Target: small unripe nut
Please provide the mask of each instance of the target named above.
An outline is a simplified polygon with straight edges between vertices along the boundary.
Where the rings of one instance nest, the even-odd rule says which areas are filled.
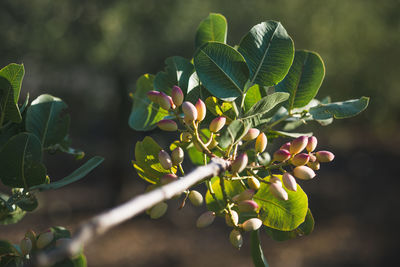
[[[309,153],[310,158],[309,161],[310,162],[314,162],[318,159],[316,157],[313,153]]]
[[[184,97],[182,90],[177,86],[176,85],[172,87],[171,96],[174,104],[178,107],[183,103]]]
[[[244,222],[243,221],[242,228],[246,231],[254,231],[259,229],[262,225],[262,221],[260,219],[256,218],[253,218],[249,219]]]
[[[168,206],[168,204],[164,202],[160,202],[151,208],[150,213],[150,218],[153,219],[157,219],[161,217],[166,213]]]
[[[218,117],[214,119],[213,119],[210,124],[209,127],[210,131],[215,133],[221,130],[224,126],[226,122],[226,118],[224,117]]]
[[[160,93],[159,91],[149,91],[147,94],[148,98],[153,102],[158,104],[159,97]]]
[[[335,157],[333,153],[329,151],[320,151],[316,152],[316,157],[318,161],[322,163],[331,162],[334,158]]]
[[[308,140],[307,144],[306,149],[308,152],[313,152],[315,149],[317,145],[317,138],[314,136],[310,136],[309,138],[308,136]]]
[[[295,168],[294,168],[293,172],[295,177],[304,180],[309,180],[315,177],[316,174],[315,173],[312,169],[306,166],[299,166]]]
[[[239,173],[243,171],[246,167],[248,162],[248,157],[246,153],[243,153],[236,157],[236,158],[233,162],[231,166],[231,169],[233,173]]]
[[[243,200],[245,201],[240,201],[238,204],[238,208],[240,212],[252,212],[258,210],[259,206],[258,205],[255,201],[251,200]]]
[[[290,147],[289,151],[291,154],[295,154],[299,153],[306,148],[308,141],[308,137],[306,136],[300,136],[292,141]]]
[[[284,200],[288,200],[288,196],[287,192],[283,189],[282,184],[282,183],[279,179],[279,183],[278,181],[272,181],[271,183],[272,178],[271,177],[270,184],[270,191],[272,194],[274,196],[279,199]]]
[[[191,203],[195,206],[201,206],[203,203],[203,198],[202,194],[197,191],[193,190],[191,190],[188,196],[189,199]]]
[[[313,161],[315,162],[308,162],[307,165],[309,167],[313,170],[319,170],[320,168],[320,163],[317,161]]]
[[[54,234],[53,233],[50,229],[45,232],[41,233],[38,237],[36,242],[36,246],[38,249],[42,249],[44,248],[52,242],[54,238]]]
[[[284,144],[279,148],[281,149],[289,151],[290,149],[291,144],[292,143],[288,142]]]
[[[197,112],[197,121],[203,121],[206,115],[206,106],[204,102],[200,99],[199,98],[195,105]]]
[[[193,104],[190,102],[186,101],[182,103],[182,108],[184,115],[184,120],[187,124],[191,125],[190,124],[197,119],[197,110]]]
[[[160,92],[158,96],[158,103],[162,109],[169,110],[171,107],[171,102],[170,97],[163,92]]]
[[[295,155],[291,161],[292,164],[296,166],[301,166],[307,164],[307,161],[308,163],[310,157],[309,156],[309,155],[305,153],[301,153],[296,155]]]
[[[172,166],[172,160],[168,153],[166,151],[162,150],[161,150],[158,155],[158,158],[161,165],[164,169],[169,170]]]
[[[260,133],[257,138],[256,141],[255,145],[255,149],[257,153],[262,153],[266,148],[268,140],[267,139],[266,135],[264,133]]]
[[[200,215],[196,222],[196,227],[201,228],[207,227],[208,226],[212,224],[215,218],[215,213],[211,211],[208,211]]]
[[[32,242],[30,238],[26,237],[25,237],[21,240],[20,245],[20,247],[21,251],[24,256],[28,254],[29,254],[32,249]]]
[[[245,200],[251,200],[253,197],[255,193],[256,192],[252,189],[247,189],[245,190],[239,194],[236,195],[231,199],[235,202],[239,202]]]
[[[229,213],[226,213],[225,216],[225,221],[228,226],[233,227],[237,225],[239,220],[239,216],[237,212],[233,210],[231,210],[232,217]],[[233,223],[232,221],[233,219]]]
[[[192,135],[188,132],[183,132],[180,136],[180,141],[183,142],[190,142],[192,139]]]
[[[276,161],[281,162],[285,161],[289,159],[291,155],[289,151],[287,150],[281,149],[276,151],[275,151],[273,155],[273,161]]]
[[[184,152],[182,148],[180,147],[178,147],[174,149],[171,154],[171,157],[173,165],[176,166],[182,163],[184,159]]]
[[[160,180],[161,184],[164,185],[175,181],[179,179],[178,178],[175,174],[169,173],[171,174],[165,174]]]
[[[157,125],[161,130],[168,131],[177,131],[178,129],[178,127],[175,121],[168,119],[163,119],[158,122]]]
[[[259,136],[260,131],[258,129],[254,128],[250,128],[246,134],[244,135],[242,139],[245,141],[250,141],[256,138],[258,137],[256,136]]]
[[[252,178],[247,179],[248,186],[252,189],[254,190],[258,190],[259,189],[261,184],[260,185],[260,181],[256,178],[254,177],[250,177]]]
[[[297,184],[295,179],[289,172],[285,172],[282,176],[282,179],[283,183],[287,189],[293,191],[297,191]]]
[[[240,232],[240,231],[233,229],[235,230],[232,230],[229,236],[229,239],[232,245],[236,248],[240,249],[243,243],[243,238]]]

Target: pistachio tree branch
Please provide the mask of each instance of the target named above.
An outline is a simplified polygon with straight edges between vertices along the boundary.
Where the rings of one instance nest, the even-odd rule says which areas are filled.
[[[231,163],[220,158],[214,157],[208,165],[202,166],[197,168],[187,175],[176,181],[163,186],[154,190],[135,197],[127,202],[102,213],[82,223],[71,240],[61,246],[50,251],[40,253],[33,261],[33,266],[49,266],[63,259],[79,254],[83,246],[114,227],[132,218],[157,204],[162,201],[167,200],[191,187],[202,180],[216,176],[227,169]]]

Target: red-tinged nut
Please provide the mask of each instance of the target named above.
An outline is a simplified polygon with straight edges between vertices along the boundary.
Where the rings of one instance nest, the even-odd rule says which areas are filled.
[[[197,100],[199,101],[197,101],[195,106],[197,111],[197,121],[203,121],[206,115],[206,106],[204,102],[200,99]]]
[[[296,178],[304,180],[309,180],[315,177],[316,174],[315,173],[312,169],[306,166],[299,166],[295,168],[294,167],[293,173]]]
[[[170,105],[173,110],[174,108],[175,110],[176,106],[173,101],[172,97],[168,96],[167,96],[170,102]]]
[[[255,190],[251,189],[247,189],[245,190],[239,194],[236,195],[231,199],[235,202],[239,202],[245,200],[251,200],[253,197],[255,193]]]
[[[309,160],[310,156],[308,154],[304,153],[301,153],[296,155],[292,158],[291,163],[295,166],[301,166],[307,164],[307,163]]]
[[[40,234],[37,239],[36,243],[36,247],[39,249],[42,249],[49,245],[53,240],[54,239],[54,235],[52,231],[50,229],[45,232]]]
[[[182,90],[176,85],[172,87],[171,96],[174,104],[178,107],[182,105],[184,98],[184,96]]]
[[[147,95],[150,100],[151,101],[158,104],[159,96],[160,96],[160,92],[158,91],[149,91],[147,94]]]
[[[224,126],[226,122],[226,118],[224,117],[218,117],[214,119],[213,119],[210,124],[209,127],[210,131],[215,133],[221,130]]]
[[[314,136],[310,136],[309,138],[308,136],[308,140],[307,144],[306,149],[308,152],[313,152],[315,149],[317,145],[317,138]]]
[[[177,147],[172,151],[171,156],[173,165],[176,166],[182,163],[184,159],[184,152],[182,148],[181,147]]]
[[[197,191],[193,190],[191,190],[188,196],[189,199],[191,203],[195,206],[201,206],[203,203],[203,198],[202,194]]]
[[[253,218],[249,219],[244,222],[243,221],[242,228],[246,231],[254,231],[259,229],[262,225],[262,221],[260,219],[256,218]]]
[[[178,129],[177,123],[175,121],[168,119],[163,119],[157,123],[157,125],[161,130],[168,131],[177,131]]]
[[[252,177],[248,179],[247,178],[248,185],[251,189],[256,190],[258,190],[260,188],[260,184],[261,185],[259,180],[253,177]]]
[[[150,213],[150,218],[153,219],[157,219],[161,217],[166,213],[168,206],[168,204],[164,202],[160,202],[151,208]]]
[[[193,122],[197,119],[198,113],[197,115],[197,110],[193,104],[191,102],[185,101],[182,105],[182,110],[184,114],[184,119],[186,123],[190,125]]]
[[[25,237],[21,240],[20,245],[20,247],[21,251],[24,256],[28,254],[29,254],[32,249],[32,242],[30,238],[26,237]]]
[[[307,165],[309,167],[313,170],[319,170],[320,168],[320,163],[317,161],[313,161],[315,162],[308,162]]]
[[[280,150],[275,151],[273,155],[273,161],[276,161],[281,162],[285,161],[289,159],[291,155],[289,151],[284,149],[280,149]]]
[[[250,141],[258,137],[256,136],[259,136],[260,132],[258,129],[254,128],[250,128],[246,134],[247,135],[244,135],[242,139],[245,141]]]
[[[318,159],[316,157],[313,153],[309,153],[310,159],[309,157],[309,162],[314,162]]]
[[[171,102],[170,97],[163,92],[160,92],[158,96],[158,103],[162,109],[169,110],[171,107]]]
[[[270,188],[269,188],[272,195],[281,200],[288,200],[288,196],[287,192],[283,189],[282,184],[280,181],[278,182],[271,182],[270,184]]]
[[[278,177],[273,175],[273,177],[272,175],[269,181],[271,183],[278,183],[282,184],[282,182]]]
[[[228,226],[233,227],[237,225],[239,220],[239,216],[237,212],[233,210],[231,210],[231,215],[228,213],[225,214],[225,221]]]
[[[240,231],[233,229],[235,230],[232,230],[229,236],[230,243],[235,247],[235,248],[240,249],[243,244],[243,238],[240,232]]]
[[[212,224],[215,218],[215,213],[211,211],[208,211],[200,215],[196,222],[196,227],[201,228],[207,227],[208,226]]]
[[[235,173],[239,173],[243,171],[244,170],[248,163],[248,157],[246,153],[243,153],[236,157],[236,158],[233,162],[231,168],[232,172]]]
[[[284,144],[280,147],[280,149],[289,151],[290,150],[290,146],[291,144],[292,143],[288,142]]]
[[[190,142],[192,139],[192,135],[188,132],[184,132],[182,133],[181,133],[180,137],[180,141],[183,142]]]
[[[316,157],[318,161],[322,163],[331,162],[334,158],[335,157],[333,153],[329,151],[320,151],[316,152]]]
[[[162,150],[161,150],[158,155],[158,158],[161,165],[164,169],[169,170],[172,166],[172,160],[170,156],[166,151]]]
[[[282,179],[283,183],[288,190],[295,191],[296,193],[297,189],[297,184],[295,179],[289,172],[286,172],[282,175]]]
[[[165,174],[160,180],[161,184],[164,185],[175,181],[178,180],[178,176],[174,174]]]
[[[260,133],[256,139],[255,145],[255,149],[257,153],[263,153],[266,148],[268,140],[267,139],[266,135],[264,133]]]
[[[258,210],[259,206],[258,205],[255,201],[251,200],[243,200],[245,201],[240,201],[238,204],[238,208],[240,212],[253,212],[257,210]]]
[[[308,137],[306,136],[300,136],[292,141],[290,146],[289,151],[292,154],[297,154],[304,150],[306,148],[308,141]]]

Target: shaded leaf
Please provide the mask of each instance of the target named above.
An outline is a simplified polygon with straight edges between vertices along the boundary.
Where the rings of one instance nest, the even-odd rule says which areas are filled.
[[[79,180],[86,176],[89,173],[98,166],[104,161],[104,158],[97,156],[95,156],[89,160],[84,164],[69,175],[65,177],[58,181],[47,184],[43,184],[31,187],[30,190],[39,189],[37,190],[44,191],[52,189],[57,189],[63,187]]]
[[[210,13],[208,17],[201,22],[197,30],[195,38],[195,47],[196,49],[200,47],[204,44],[210,41],[215,41],[223,43],[226,43],[227,31],[227,23],[226,19],[223,15],[216,13]]]
[[[325,68],[322,59],[317,53],[303,50],[296,50],[295,57],[293,63],[288,73],[285,77],[275,88],[277,92],[287,92],[291,94],[286,105],[287,109],[291,111],[294,108],[299,108],[307,105],[316,95],[322,83],[325,73]]]
[[[16,102],[14,102],[14,92],[11,84],[8,80],[3,77],[0,76],[0,110],[1,122],[2,124],[5,120],[9,120],[13,122],[19,123],[22,119],[18,106]],[[1,124],[0,127],[2,126]]]
[[[259,230],[255,231],[252,231],[251,234],[251,252],[253,263],[255,267],[267,267],[269,266],[265,258],[263,253],[259,236]]]
[[[35,135],[28,133],[20,133],[9,140],[0,152],[0,167],[1,179],[4,184],[11,187],[28,188],[45,182],[46,172],[45,166],[41,163],[42,155],[41,144],[39,140]]]
[[[341,119],[348,118],[355,116],[361,112],[366,109],[369,103],[369,97],[364,97],[364,96],[359,99],[349,100],[341,102],[336,102],[328,104],[321,104],[317,106],[310,109],[309,112],[315,120],[328,120],[333,118],[337,119]]]
[[[244,36],[239,45],[238,51],[242,54],[245,59],[250,70],[250,80],[251,84],[257,83],[261,86],[274,86],[282,80],[288,72],[293,60],[294,54],[294,45],[292,40],[280,22],[270,20],[256,25],[251,29],[249,33]]]
[[[296,133],[280,131],[268,131],[272,134],[275,134],[279,136],[285,137],[296,138],[302,136],[312,136],[313,134],[312,132],[306,133]]]
[[[66,112],[67,105],[60,99],[44,93],[34,100],[31,105],[27,110],[27,114],[25,126],[27,131],[36,135],[41,142],[44,149],[54,145],[61,143],[64,139],[68,132],[70,121],[70,116],[64,112]]]
[[[243,94],[249,75],[249,71],[244,59],[240,53],[226,44],[214,42],[209,42],[200,47],[194,56],[194,64],[198,77],[207,90],[213,95],[225,101],[232,101]]]
[[[156,127],[156,123],[161,120],[168,115],[167,111],[161,108],[147,97],[147,92],[154,90],[153,86],[154,80],[154,75],[148,74],[144,74],[137,80],[136,84],[136,88],[133,94],[133,104],[131,112],[129,119],[129,126],[135,130],[140,131],[145,131],[153,129]]]
[[[4,225],[13,224],[19,222],[25,215],[27,213],[17,206],[6,206],[6,201],[8,201],[9,197],[7,195],[0,193],[0,198],[3,200],[0,200],[0,225]],[[0,246],[0,257],[1,255],[1,244]]]
[[[198,165],[204,165],[204,156],[205,154],[196,149],[192,142],[192,144],[191,145],[187,147],[187,150],[189,157],[193,164]],[[202,134],[200,134],[200,137],[203,142],[204,143],[205,143],[209,140],[211,133],[209,129],[205,128],[200,130]],[[207,156],[206,158],[207,164],[210,160]]]
[[[220,135],[217,139],[220,147],[223,148],[227,148],[230,144],[235,144],[240,141],[240,140],[248,131],[251,127],[251,125],[245,120],[235,120],[230,123],[228,127],[223,128],[223,129]]]
[[[218,116],[222,116],[226,117],[228,123],[235,119],[235,114],[232,102],[224,102],[217,99],[216,97],[210,96],[205,100],[206,108],[207,106],[207,111],[210,111],[213,115]]]

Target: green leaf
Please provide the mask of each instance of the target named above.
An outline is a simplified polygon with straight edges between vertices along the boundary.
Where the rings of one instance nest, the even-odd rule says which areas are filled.
[[[302,136],[312,136],[313,134],[312,132],[306,133],[296,133],[280,131],[269,131],[269,133],[278,135],[279,136],[285,137],[296,138]]]
[[[158,158],[158,154],[161,150],[161,148],[151,137],[147,136],[143,140],[136,143],[135,150],[135,157],[136,161],[132,161],[133,165],[137,172],[140,177],[148,182],[153,184],[158,183],[161,177],[166,174],[171,172],[163,168],[159,162]],[[175,174],[177,170],[174,166],[171,170],[172,170]]]
[[[44,149],[54,145],[61,143],[64,139],[68,132],[70,121],[70,116],[66,113],[67,105],[60,99],[47,94],[41,95],[33,101],[27,111],[27,114],[25,126],[27,131],[36,135],[41,142]]]
[[[0,257],[7,255],[14,255],[15,253],[15,251],[13,245],[9,242],[5,240],[0,240]]]
[[[217,212],[221,211],[226,205],[223,195],[220,183],[220,177],[213,177],[211,180],[211,186],[213,190],[218,201],[219,202],[216,201],[208,190],[206,194],[205,199],[208,210],[212,211]],[[231,181],[225,180],[224,181],[225,190],[226,192],[228,197],[232,198],[234,196],[242,192],[244,189],[241,184],[240,181],[236,180]]]
[[[198,77],[207,90],[213,95],[225,101],[231,102],[243,94],[245,89],[245,86],[249,76],[249,70],[242,55],[233,48],[223,43],[209,42],[198,49],[194,56],[194,64]]]
[[[129,126],[135,130],[140,131],[145,131],[153,129],[156,127],[156,123],[163,119],[164,117],[168,115],[167,111],[161,108],[147,97],[147,92],[154,90],[153,86],[154,80],[154,75],[148,74],[144,74],[137,80],[136,85],[136,89],[133,94],[133,104],[131,112],[129,119]]]
[[[200,47],[204,44],[211,41],[215,41],[223,43],[226,43],[227,33],[227,23],[226,19],[223,15],[216,13],[210,13],[208,17],[201,22],[197,30],[195,38],[195,47],[196,49]]]
[[[290,94],[278,92],[264,97],[251,107],[249,111],[246,112],[242,119],[243,121],[247,121],[251,126],[251,127],[255,127],[261,124],[268,122],[276,112],[280,108],[284,101],[288,99],[289,95]]]
[[[320,56],[314,52],[302,50],[296,50],[295,57],[293,63],[286,77],[275,87],[277,92],[286,92],[290,93],[290,96],[286,106],[289,111],[295,108],[299,108],[307,105],[316,95],[322,83],[325,73],[325,69],[324,64]]]
[[[314,227],[314,219],[310,210],[309,208],[308,210],[305,219],[306,220],[295,229],[291,231],[281,231],[267,227],[266,228],[266,232],[273,240],[278,241],[284,241],[307,235],[308,235],[313,231]]]
[[[189,80],[188,84],[187,93],[185,97],[185,101],[189,101],[194,104],[200,99],[204,100],[210,96],[212,95],[201,85],[201,83],[195,71],[190,77]]]
[[[18,256],[6,255],[8,256],[0,257],[0,266],[5,267],[23,267],[24,265],[22,258],[19,256]]]
[[[24,66],[23,64],[18,64],[12,63],[0,70],[0,76],[3,77],[9,81],[12,86],[13,92],[13,97],[14,103],[18,104],[18,101],[21,89],[22,81],[25,73]]]
[[[54,239],[57,240],[61,238],[71,238],[71,234],[69,230],[64,227],[60,226],[55,226],[57,227],[51,227],[51,231],[52,231],[54,235]]]
[[[256,84],[251,87],[250,87],[246,93],[245,99],[244,102],[244,109],[246,112],[250,110],[257,102],[261,100],[262,97],[259,85],[257,84]]]
[[[193,72],[194,68],[191,62],[184,58],[179,56],[168,57],[165,61],[166,65],[164,72],[158,72],[154,80],[154,88],[159,91],[162,91],[170,95],[171,90],[174,85],[178,85],[182,90],[185,93],[187,90],[189,79]]]
[[[46,167],[41,163],[42,155],[41,144],[39,140],[35,135],[28,133],[20,133],[9,140],[0,152],[0,167],[1,179],[4,184],[11,187],[28,188],[45,182],[46,176]]]
[[[77,256],[73,258],[70,259],[66,259],[62,261],[58,262],[51,267],[86,267],[87,265],[86,257],[85,257],[83,253],[82,253]]]
[[[0,117],[1,115],[0,122],[0,127],[1,127],[5,119],[7,119],[18,124],[22,119],[18,106],[16,102],[14,102],[14,92],[11,84],[8,80],[3,77],[0,76]]]
[[[198,165],[204,165],[204,156],[205,154],[196,149],[192,142],[191,145],[187,147],[187,150],[189,157],[193,164]],[[205,143],[209,140],[211,133],[209,129],[207,128],[205,128],[200,130],[202,134],[200,134],[200,137],[203,142],[204,143]],[[210,160],[207,156],[206,158],[207,164]]]
[[[84,151],[70,147],[71,143],[71,139],[70,139],[69,135],[66,135],[63,141],[64,142],[62,142],[54,147],[54,149],[59,150],[62,152],[72,155],[78,160],[82,159],[85,155]]]
[[[4,225],[13,224],[19,222],[25,215],[27,213],[17,206],[7,207],[5,202],[8,201],[9,197],[7,195],[0,193],[0,199],[1,197],[0,204],[0,225]],[[1,257],[1,252],[0,255]]]
[[[255,25],[248,34],[244,36],[239,45],[238,51],[242,54],[245,59],[250,70],[250,80],[251,84],[257,83],[261,86],[274,86],[282,80],[288,72],[293,60],[294,54],[294,45],[292,40],[280,22],[274,21],[268,21]]]
[[[77,181],[83,178],[84,177],[94,169],[100,165],[104,160],[104,158],[97,156],[95,156],[89,160],[84,164],[69,175],[55,182],[53,182],[49,184],[43,184],[31,187],[30,190],[39,189],[37,190],[44,191],[54,189],[58,189],[65,186]]]
[[[18,206],[20,208],[25,211],[31,211],[35,210],[38,206],[38,202],[34,194],[27,192],[22,189],[13,188],[12,192],[13,192],[12,196],[10,197],[8,201],[10,204],[14,204]]]
[[[257,193],[253,197],[260,207],[260,217],[263,221],[263,224],[271,228],[283,231],[290,231],[296,229],[300,224],[304,222],[308,208],[308,200],[307,196],[299,185],[297,185],[297,191],[295,192],[289,190],[283,185],[284,189],[287,191],[289,199],[286,201],[278,199],[271,194],[269,185],[265,183],[261,183],[261,186]],[[281,180],[281,175],[274,175],[280,178]]]
[[[234,121],[230,123],[228,127],[223,128],[223,129],[220,135],[217,139],[218,142],[220,147],[224,149],[228,147],[229,145],[234,144],[235,144],[240,141],[240,140],[248,131],[251,127],[251,125],[246,121],[238,120],[234,120]]]
[[[226,117],[228,123],[229,123],[234,120],[235,116],[235,114],[232,102],[224,102],[217,99],[216,97],[210,96],[205,100],[206,108],[207,106],[207,111],[210,111],[213,115],[218,116],[222,116]]]
[[[350,118],[357,115],[361,112],[366,109],[369,103],[369,97],[364,97],[364,96],[359,99],[349,100],[342,102],[336,102],[328,104],[321,104],[317,106],[310,109],[309,112],[315,120],[328,120],[333,118],[338,119]]]
[[[255,267],[267,267],[269,266],[265,258],[263,253],[259,236],[259,230],[255,231],[252,231],[251,234],[251,252],[253,263]]]

